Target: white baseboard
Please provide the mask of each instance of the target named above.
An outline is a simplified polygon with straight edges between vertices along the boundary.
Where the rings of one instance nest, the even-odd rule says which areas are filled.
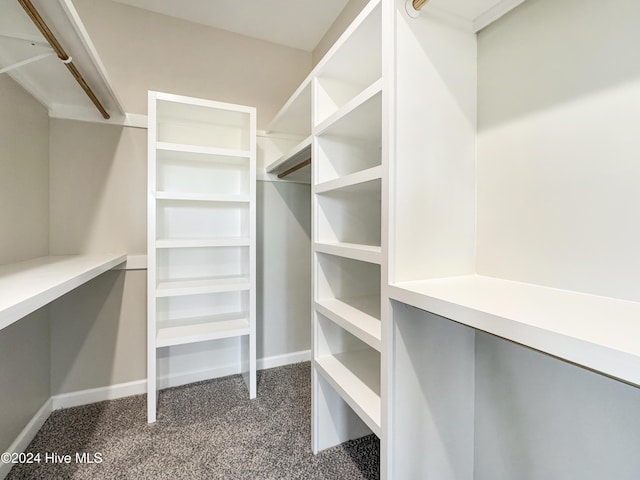
[[[85,405],[93,403],[146,393],[146,379],[135,381],[57,395],[51,397],[51,411]],[[224,367],[186,372],[168,377],[161,377],[158,382],[161,389],[179,386],[191,383],[225,376],[240,373],[238,365],[230,365]],[[260,370],[298,363],[310,360],[311,356],[310,349],[286,354],[257,359],[257,369]]]
[[[29,444],[46,421],[52,411],[52,400],[48,399],[29,422],[20,433],[6,451],[12,453],[23,453]],[[8,464],[0,461],[0,479],[4,479],[12,468],[13,464]]]
[[[274,356],[261,358],[257,360],[257,370],[267,369],[292,364],[310,361],[311,357],[311,350],[305,350]]]
[[[146,380],[135,381],[79,391],[51,396],[52,410],[56,410],[85,405],[102,401],[109,400],[146,393]]]

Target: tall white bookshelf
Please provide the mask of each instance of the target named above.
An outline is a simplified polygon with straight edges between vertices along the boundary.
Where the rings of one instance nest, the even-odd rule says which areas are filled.
[[[158,382],[158,350],[175,346],[237,337],[239,341],[239,368],[246,381],[250,398],[256,397],[256,228],[256,108],[149,91],[148,170],[148,422],[156,421]]]

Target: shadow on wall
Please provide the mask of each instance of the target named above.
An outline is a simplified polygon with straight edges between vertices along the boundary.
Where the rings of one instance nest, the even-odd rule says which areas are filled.
[[[281,182],[269,182],[257,181],[257,354],[258,358],[280,355],[310,349],[311,281],[311,194],[309,185]]]

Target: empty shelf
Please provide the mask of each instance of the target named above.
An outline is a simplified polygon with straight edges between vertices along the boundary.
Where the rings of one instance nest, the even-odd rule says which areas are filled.
[[[248,276],[239,276],[237,277],[208,278],[186,279],[158,282],[156,293],[156,297],[163,297],[204,294],[249,290],[251,286]]]
[[[355,297],[344,299],[323,299],[315,302],[315,309],[322,314],[350,333],[380,352],[381,345],[380,296],[367,296],[365,297]]]
[[[41,307],[101,274],[126,261],[126,254],[87,254],[70,256],[48,256],[22,262],[0,266],[0,329],[4,328]]]
[[[214,194],[191,193],[157,192],[156,195],[156,199],[161,200],[174,200],[197,201],[208,202],[231,203],[247,203],[251,200],[248,195],[236,195]]]
[[[314,192],[317,194],[324,193],[357,185],[372,181],[372,180],[381,179],[382,175],[382,165],[377,166],[360,171],[329,181],[316,185]]]
[[[229,157],[250,157],[250,152],[247,150],[242,150],[221,148],[184,144],[164,142],[156,142],[156,149],[160,150],[176,152],[191,153]]]
[[[390,286],[390,296],[399,301],[557,357],[636,385],[640,384],[640,303],[477,275],[468,275],[455,277],[398,283]]]
[[[235,315],[217,315],[206,317],[202,317],[187,319],[179,319],[167,321],[160,321],[156,339],[156,348],[177,345],[247,335],[250,333],[250,326],[247,314],[237,314]]]
[[[316,359],[315,364],[321,374],[350,406],[377,436],[381,436],[380,420],[381,416],[380,393],[380,354],[372,350],[363,350],[352,352],[348,352],[325,356]]]
[[[210,247],[246,246],[250,245],[250,237],[217,237],[215,238],[194,238],[172,239],[158,239],[156,242],[156,248],[187,248]]]
[[[315,251],[362,261],[370,263],[379,264],[381,263],[381,246],[376,246],[366,245],[340,242],[342,243],[315,243],[314,245]]]

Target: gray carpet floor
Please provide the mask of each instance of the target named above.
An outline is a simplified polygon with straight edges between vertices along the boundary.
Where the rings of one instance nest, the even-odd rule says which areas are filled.
[[[7,478],[12,480],[25,479],[225,479],[296,480],[331,479],[379,479],[379,442],[373,435],[349,442],[313,455],[310,448],[310,364],[307,362],[258,372],[258,397],[250,402],[242,378],[237,375],[164,390],[160,394],[157,424],[149,425],[146,421],[146,397],[141,395],[53,412],[26,451],[41,453],[41,463],[14,466]],[[76,456],[76,452],[101,455],[102,463],[76,463],[74,458],[70,464],[44,462],[45,452]]]

